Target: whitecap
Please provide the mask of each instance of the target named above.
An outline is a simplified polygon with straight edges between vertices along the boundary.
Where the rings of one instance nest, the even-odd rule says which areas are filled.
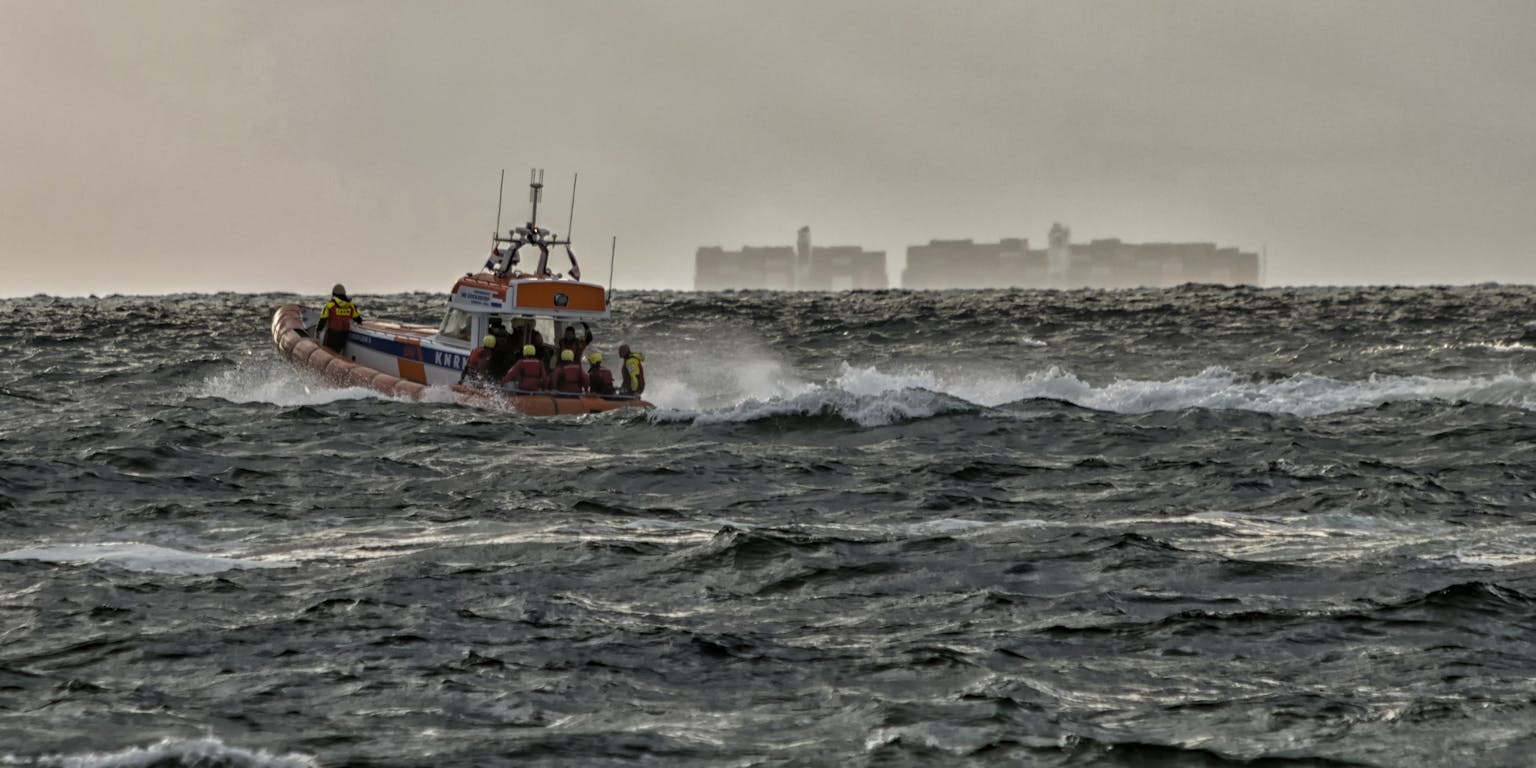
[[[190,552],[134,542],[115,543],[91,543],[36,546],[0,553],[0,560],[26,560],[50,563],[96,564],[102,563],[133,571],[188,575],[212,574],[231,570],[292,567],[294,563],[254,561]]]
[[[35,765],[62,768],[154,768],[164,766],[206,766],[210,768],[316,768],[320,764],[310,757],[296,754],[275,755],[262,750],[255,751],[229,746],[214,738],[184,740],[168,738],[148,747],[135,747],[116,752],[50,756],[41,758]]]
[[[270,361],[241,363],[232,369],[221,371],[185,388],[183,392],[190,397],[216,398],[239,404],[262,403],[283,407],[314,406],[349,400],[372,399],[397,399],[365,387],[335,387],[283,361]]]

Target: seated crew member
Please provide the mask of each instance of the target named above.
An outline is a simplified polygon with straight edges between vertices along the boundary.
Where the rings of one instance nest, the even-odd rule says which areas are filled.
[[[591,364],[587,371],[589,382],[589,392],[600,395],[611,395],[615,394],[612,371],[602,365],[602,354],[594,352],[586,356]]]
[[[501,318],[494,317],[490,320],[489,333],[496,338],[496,345],[489,359],[488,374],[492,380],[499,381],[513,364],[522,345],[521,343],[515,343],[512,333],[507,330]]]
[[[621,360],[621,380],[620,393],[626,395],[637,396],[644,392],[645,386],[645,377],[643,365],[643,355],[637,352],[633,352],[627,343],[622,343],[618,349]]]
[[[560,352],[561,363],[549,376],[550,388],[557,392],[571,394],[580,394],[587,389],[589,382],[587,374],[576,361],[572,351],[567,349]]]
[[[523,347],[523,357],[511,366],[500,382],[504,386],[510,384],[519,390],[530,391],[540,391],[543,387],[546,375],[543,364],[537,358],[537,348],[530,344]]]
[[[496,336],[487,334],[482,341],[482,345],[474,349],[471,353],[459,380],[461,384],[468,378],[477,386],[499,378],[490,375],[490,365],[495,349],[499,344]]]
[[[338,353],[342,352],[346,343],[351,324],[362,320],[360,312],[347,296],[345,287],[339,283],[333,287],[332,296],[322,309],[318,331],[322,336],[322,344]]]
[[[583,336],[578,339],[574,326],[567,326],[560,341],[560,349],[565,350],[570,350],[575,358],[580,359],[583,355],[584,351],[593,339],[593,335],[587,323],[581,322]]]

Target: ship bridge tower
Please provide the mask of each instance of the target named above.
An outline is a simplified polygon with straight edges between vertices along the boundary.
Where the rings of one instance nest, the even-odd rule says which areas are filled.
[[[1049,234],[1047,257],[1047,273],[1053,281],[1059,283],[1065,281],[1070,271],[1071,263],[1070,229],[1058,222],[1052,225]]]

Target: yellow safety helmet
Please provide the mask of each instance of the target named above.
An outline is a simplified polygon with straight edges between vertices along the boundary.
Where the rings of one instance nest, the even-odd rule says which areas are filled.
[[[603,359],[601,353],[594,352],[588,355],[588,360],[593,364],[597,364],[601,363]]]
[[[537,351],[535,347],[532,344],[523,346],[523,354],[526,356],[532,356],[536,355]]]
[[[489,348],[494,348],[496,343],[496,337],[493,335],[486,335],[482,340],[482,346]]]
[[[572,350],[568,349],[561,350],[560,358],[562,362],[574,362],[574,354]]]

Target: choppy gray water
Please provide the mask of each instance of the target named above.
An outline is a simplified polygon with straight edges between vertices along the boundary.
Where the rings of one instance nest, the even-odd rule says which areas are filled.
[[[1526,766],[1536,748],[1536,288],[1472,288],[798,294],[627,294],[597,341],[607,353],[622,337],[646,353],[654,412],[543,419],[331,389],[279,363],[267,333],[273,307],[293,297],[241,295],[0,300],[0,765],[143,766],[1371,765]],[[368,316],[434,321],[441,299],[419,294],[357,298]]]

